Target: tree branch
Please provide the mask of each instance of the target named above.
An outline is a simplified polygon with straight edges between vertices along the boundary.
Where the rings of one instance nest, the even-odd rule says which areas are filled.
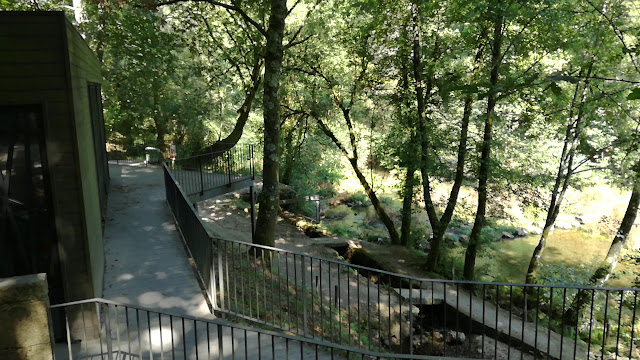
[[[179,3],[190,2],[202,2],[217,6],[233,11],[237,13],[248,23],[255,27],[262,35],[266,37],[266,30],[257,22],[253,19],[243,10],[235,4],[229,4],[213,0],[169,0],[165,1],[159,2],[155,6],[162,6],[171,5]]]

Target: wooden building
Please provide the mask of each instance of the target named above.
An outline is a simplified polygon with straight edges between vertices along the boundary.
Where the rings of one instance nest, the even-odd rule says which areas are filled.
[[[55,303],[102,296],[104,264],[102,217],[106,208],[106,199],[109,182],[100,88],[102,79],[100,63],[77,31],[61,12],[0,12],[0,278],[33,273],[44,272],[48,274],[51,302]]]

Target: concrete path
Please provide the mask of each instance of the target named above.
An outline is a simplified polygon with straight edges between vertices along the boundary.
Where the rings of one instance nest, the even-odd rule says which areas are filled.
[[[165,200],[164,186],[161,168],[136,166],[128,166],[110,165],[111,187],[108,200],[108,207],[104,238],[105,253],[104,298],[128,304],[137,305],[181,315],[213,318],[186,255],[180,236]]]

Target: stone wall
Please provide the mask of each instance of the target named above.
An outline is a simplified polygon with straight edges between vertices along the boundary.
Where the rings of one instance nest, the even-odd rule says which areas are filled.
[[[51,326],[49,310],[48,287],[45,273],[0,279],[0,359],[7,360],[50,360],[53,356],[52,349]]]

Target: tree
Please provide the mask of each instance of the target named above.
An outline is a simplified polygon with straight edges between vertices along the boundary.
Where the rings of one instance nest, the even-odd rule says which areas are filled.
[[[489,80],[490,88],[487,98],[487,105],[486,112],[484,116],[484,134],[481,147],[480,166],[478,173],[478,198],[476,214],[468,245],[465,256],[464,270],[463,277],[468,280],[473,280],[474,276],[476,256],[480,241],[481,231],[485,224],[485,217],[487,201],[487,184],[489,179],[490,163],[490,155],[492,143],[492,130],[494,122],[495,112],[495,107],[497,99],[496,86],[498,82],[500,67],[502,60],[502,43],[504,16],[500,4],[493,4],[491,11],[491,16],[493,23],[493,32],[491,48],[490,72],[490,76]]]
[[[269,25],[265,33],[267,42],[265,50],[265,65],[263,105],[264,120],[263,189],[259,198],[259,210],[254,238],[255,243],[271,246],[275,245],[275,230],[279,207],[279,184],[280,138],[281,131],[280,118],[280,106],[279,89],[284,49],[283,44],[285,21],[287,14],[286,0],[271,0],[271,5],[269,21]]]

